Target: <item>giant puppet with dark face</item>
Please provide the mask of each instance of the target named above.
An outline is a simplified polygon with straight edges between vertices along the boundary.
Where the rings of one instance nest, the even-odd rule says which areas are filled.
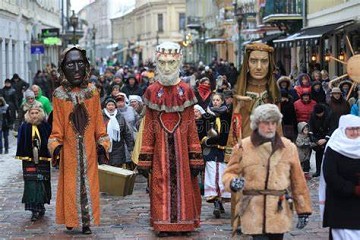
[[[166,42],[157,46],[155,55],[156,67],[155,83],[149,86],[144,94],[144,101],[147,106],[144,123],[145,128],[142,133],[142,144],[139,157],[138,168],[143,171],[152,171],[150,196],[151,200],[151,217],[150,221],[155,231],[161,234],[165,232],[187,232],[192,231],[199,226],[200,221],[201,199],[199,187],[197,181],[197,175],[203,167],[203,161],[192,107],[197,101],[191,88],[179,78],[179,73],[182,57],[180,46],[172,42]]]
[[[68,229],[81,226],[84,234],[91,234],[90,225],[93,224],[98,225],[100,222],[99,189],[97,162],[97,147],[101,147],[104,151],[109,148],[110,142],[106,132],[105,125],[99,123],[103,121],[101,111],[99,94],[94,85],[89,83],[90,69],[90,65],[86,57],[86,51],[78,47],[73,47],[64,50],[60,57],[59,66],[59,70],[61,82],[61,86],[56,89],[53,94],[53,115],[52,132],[50,136],[48,146],[54,160],[53,163],[57,163],[56,159],[60,159],[59,163],[60,169],[56,202],[56,222],[59,224],[65,224]]]

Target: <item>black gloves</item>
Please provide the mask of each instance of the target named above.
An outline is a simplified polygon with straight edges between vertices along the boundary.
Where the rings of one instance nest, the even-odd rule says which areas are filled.
[[[242,176],[241,178],[236,178],[232,179],[230,185],[230,189],[234,192],[236,192],[243,189],[245,185],[245,180]]]
[[[308,224],[309,220],[309,215],[305,214],[301,214],[303,215],[299,215],[298,218],[298,222],[296,226],[296,228],[301,229],[302,229]]]

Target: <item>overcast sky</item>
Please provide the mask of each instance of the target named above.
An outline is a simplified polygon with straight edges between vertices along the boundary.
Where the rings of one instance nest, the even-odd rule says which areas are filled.
[[[75,12],[76,12],[80,11],[83,7],[90,3],[94,1],[95,0],[71,0],[71,10],[75,10]]]

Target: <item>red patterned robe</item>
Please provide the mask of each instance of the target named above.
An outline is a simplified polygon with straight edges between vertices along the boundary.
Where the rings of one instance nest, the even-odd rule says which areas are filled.
[[[151,218],[150,222],[156,232],[171,232],[192,231],[199,226],[201,207],[201,197],[199,188],[197,178],[191,175],[191,170],[199,170],[203,168],[203,163],[199,141],[192,107],[196,102],[195,95],[188,85],[181,81],[181,82],[173,86],[164,86],[157,82],[148,87],[144,95],[144,100],[147,106],[145,118],[144,130],[142,133],[142,144],[139,157],[139,168],[146,169],[152,169],[152,175],[150,185]]]

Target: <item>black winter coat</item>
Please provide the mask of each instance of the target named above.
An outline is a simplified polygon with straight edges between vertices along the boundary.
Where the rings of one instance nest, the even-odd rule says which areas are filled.
[[[310,135],[311,141],[315,143],[320,139],[324,139],[328,140],[330,138],[331,132],[331,127],[332,123],[331,112],[330,110],[327,106],[323,116],[319,118],[313,111],[310,117],[309,123]]]
[[[327,227],[345,229],[355,229],[360,230],[360,223],[359,219],[360,207],[360,196],[355,195],[355,186],[360,186],[360,159],[355,159],[349,158],[340,154],[329,147],[328,147],[325,153],[324,164],[323,166],[324,176],[326,183],[326,197],[324,214],[323,227]]]
[[[135,84],[135,85],[131,87],[130,85],[126,84],[125,83],[121,89],[121,92],[125,93],[128,98],[131,95],[136,95],[141,96],[143,95],[143,91],[138,84]]]
[[[132,133],[128,125],[125,120],[125,119],[121,114],[119,110],[116,116],[116,118],[120,127],[120,132],[121,138],[119,142],[113,141],[112,142],[112,150],[109,155],[109,164],[113,166],[120,167],[122,166],[120,165],[126,162],[125,143],[127,147],[127,149],[130,153],[133,150],[134,146],[134,138]],[[103,113],[103,118],[107,126],[108,121],[110,120],[104,112]]]

